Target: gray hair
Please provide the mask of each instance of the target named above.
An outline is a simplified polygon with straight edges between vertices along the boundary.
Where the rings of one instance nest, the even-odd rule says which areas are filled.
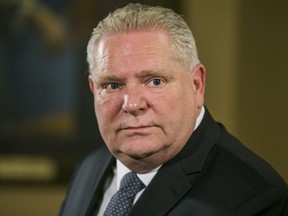
[[[185,68],[191,70],[200,62],[198,57],[196,45],[193,35],[190,29],[183,18],[181,16],[170,9],[158,6],[154,7],[137,3],[131,3],[126,6],[118,9],[111,13],[105,18],[99,22],[98,26],[94,29],[87,48],[87,60],[89,64],[89,71],[92,72],[95,67],[95,53],[97,50],[97,46],[102,37],[111,33],[126,32],[148,28],[157,28],[166,31],[171,42],[170,51],[171,49],[171,57],[181,62]]]

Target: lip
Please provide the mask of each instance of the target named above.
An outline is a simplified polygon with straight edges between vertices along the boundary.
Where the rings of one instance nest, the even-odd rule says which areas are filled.
[[[151,127],[151,125],[142,125],[138,126],[127,126],[122,129],[132,129],[145,128]]]
[[[143,125],[139,126],[128,126],[120,128],[119,131],[128,132],[128,133],[141,134],[139,133],[143,134],[148,132],[153,126],[149,125]]]

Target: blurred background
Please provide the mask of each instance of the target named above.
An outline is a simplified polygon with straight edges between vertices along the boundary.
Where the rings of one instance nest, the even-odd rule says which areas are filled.
[[[217,121],[224,123],[230,132],[237,136],[243,143],[270,163],[283,177],[288,182],[287,156],[288,150],[287,124],[288,120],[288,68],[287,64],[288,42],[288,0],[233,0],[146,0],[142,1],[114,0],[99,1],[95,0],[0,0],[0,216],[47,216],[57,215],[76,162],[101,144],[93,109],[93,99],[88,86],[87,79],[86,46],[93,28],[110,11],[131,2],[138,2],[169,7],[183,15],[192,29],[198,46],[200,59],[207,69],[206,105]]]

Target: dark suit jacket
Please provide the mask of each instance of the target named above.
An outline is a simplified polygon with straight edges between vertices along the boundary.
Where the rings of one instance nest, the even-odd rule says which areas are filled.
[[[246,148],[236,139],[228,133],[222,125],[215,122],[206,109],[203,120],[179,154],[163,165],[134,206],[130,215],[135,216],[229,216],[288,216],[288,197],[287,186],[281,178],[269,165]],[[102,148],[89,156],[80,164],[68,191],[60,213],[61,216],[91,216],[99,206],[103,193],[103,185],[112,168],[115,160],[106,148]]]

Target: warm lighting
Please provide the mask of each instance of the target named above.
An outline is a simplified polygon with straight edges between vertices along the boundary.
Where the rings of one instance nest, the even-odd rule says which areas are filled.
[[[21,155],[0,155],[0,180],[5,181],[43,181],[47,182],[56,179],[58,170],[56,162],[53,158],[45,157],[47,156]]]

